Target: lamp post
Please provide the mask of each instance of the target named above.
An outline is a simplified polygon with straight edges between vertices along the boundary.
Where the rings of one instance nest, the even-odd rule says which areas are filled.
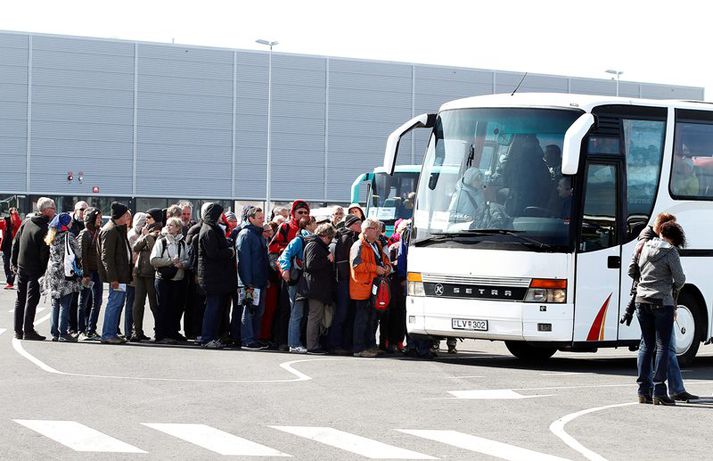
[[[272,76],[272,48],[280,43],[277,41],[270,41],[262,39],[259,39],[255,42],[269,47],[268,70],[268,102],[267,125],[267,157],[266,180],[266,208],[265,212],[268,216],[271,208],[271,98]]]
[[[616,84],[616,95],[618,98],[619,94],[619,85],[620,77],[623,73],[623,71],[613,70],[614,69],[609,69],[605,71],[606,73],[611,74],[615,76]]]

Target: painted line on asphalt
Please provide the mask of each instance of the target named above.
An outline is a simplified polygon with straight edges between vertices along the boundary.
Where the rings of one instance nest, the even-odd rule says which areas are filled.
[[[497,389],[495,390],[475,390],[453,391],[448,391],[448,393],[459,399],[488,400],[509,400],[526,399],[552,396],[550,395],[523,395],[509,389]]]
[[[0,328],[0,335],[1,335],[6,331],[8,330],[4,328]]]
[[[353,434],[328,427],[294,426],[269,426],[275,429],[324,444],[330,446],[372,459],[438,459],[427,455],[413,451],[404,449]]]
[[[465,376],[447,376],[443,378],[448,379],[457,379],[464,378],[462,379],[471,378],[485,378],[485,376],[471,375],[467,375]]]
[[[442,443],[460,448],[466,450],[483,454],[494,457],[511,461],[567,461],[567,459],[488,439],[456,431],[448,430],[411,430],[397,429],[397,431],[418,437]]]
[[[567,433],[564,428],[566,424],[579,417],[588,414],[604,410],[626,406],[637,405],[638,401],[632,403],[616,404],[593,408],[588,409],[567,415],[553,422],[549,428],[552,433],[559,438],[566,444],[573,449],[578,452],[590,461],[607,461],[604,457],[585,447],[574,438]]]
[[[151,423],[141,423],[143,425],[201,447],[221,455],[244,456],[277,457],[291,457],[291,455],[214,428],[203,424],[173,424]]]
[[[25,420],[20,420],[16,419],[15,422],[76,451],[83,452],[128,453],[148,453],[140,449],[96,430],[74,421]]]
[[[261,380],[225,380],[203,379],[160,378],[154,377],[143,377],[112,375],[107,375],[76,373],[60,371],[53,368],[42,361],[25,350],[20,340],[13,338],[12,343],[13,347],[17,353],[37,366],[44,371],[50,373],[68,376],[94,378],[115,379],[178,382],[215,383],[227,383],[231,384],[236,383],[255,383],[259,384],[264,383],[289,383],[313,380],[311,377],[295,369],[292,365],[304,362],[309,362],[339,360],[330,358],[322,359],[308,359],[296,360],[280,363],[278,366],[296,377],[289,379]]]

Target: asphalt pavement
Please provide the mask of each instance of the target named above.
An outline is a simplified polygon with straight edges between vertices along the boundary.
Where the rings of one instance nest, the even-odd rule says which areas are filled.
[[[524,364],[510,355],[501,342],[469,341],[459,342],[457,355],[441,352],[436,360],[419,360],[396,356],[371,359],[290,354],[268,351],[206,350],[193,346],[162,346],[151,344],[112,346],[95,343],[62,343],[13,340],[14,291],[0,291],[0,460],[73,459],[83,460],[248,459],[351,460],[369,459],[536,460],[634,460],[709,459],[713,443],[708,439],[713,423],[713,400],[668,407],[637,404],[635,353],[623,349],[586,353],[557,353],[550,361],[536,366]],[[702,346],[697,363],[682,374],[689,393],[713,395],[713,346]],[[49,334],[49,305],[42,302],[35,323],[40,334]]]

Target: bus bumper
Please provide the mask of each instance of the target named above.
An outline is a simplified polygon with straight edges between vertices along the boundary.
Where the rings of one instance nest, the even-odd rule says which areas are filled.
[[[549,304],[491,301],[481,301],[426,297],[408,297],[407,299],[407,331],[411,334],[496,340],[534,341],[549,342],[571,342],[573,338],[573,304]],[[463,320],[487,320],[487,331],[454,328],[454,323],[464,324]]]

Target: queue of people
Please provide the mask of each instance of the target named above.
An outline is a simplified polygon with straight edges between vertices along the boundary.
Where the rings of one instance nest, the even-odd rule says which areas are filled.
[[[51,300],[51,340],[59,342],[100,341],[105,344],[152,341],[159,344],[197,344],[209,349],[234,348],[252,350],[277,349],[292,353],[352,355],[365,358],[405,350],[406,328],[405,304],[406,272],[397,270],[403,248],[407,243],[408,222],[404,221],[390,239],[385,238],[383,223],[365,216],[359,204],[335,208],[333,215],[319,223],[311,216],[308,202],[296,200],[289,209],[275,209],[267,224],[264,210],[255,206],[245,206],[239,216],[216,203],[203,204],[198,222],[192,221],[192,209],[189,202],[132,214],[124,203],[112,202],[109,221],[102,225],[102,211],[79,201],[72,212],[57,212],[54,201],[44,196],[37,201],[37,212],[21,220],[15,217],[2,235],[11,236],[8,254],[8,287],[18,286],[15,313],[15,338],[26,340],[46,340],[34,327],[35,311],[42,295]],[[390,281],[391,301],[386,309],[374,303],[375,281],[382,277]],[[153,333],[144,328],[146,303],[154,320]],[[104,290],[109,290],[106,305],[102,307]],[[101,333],[97,330],[102,309]]]

